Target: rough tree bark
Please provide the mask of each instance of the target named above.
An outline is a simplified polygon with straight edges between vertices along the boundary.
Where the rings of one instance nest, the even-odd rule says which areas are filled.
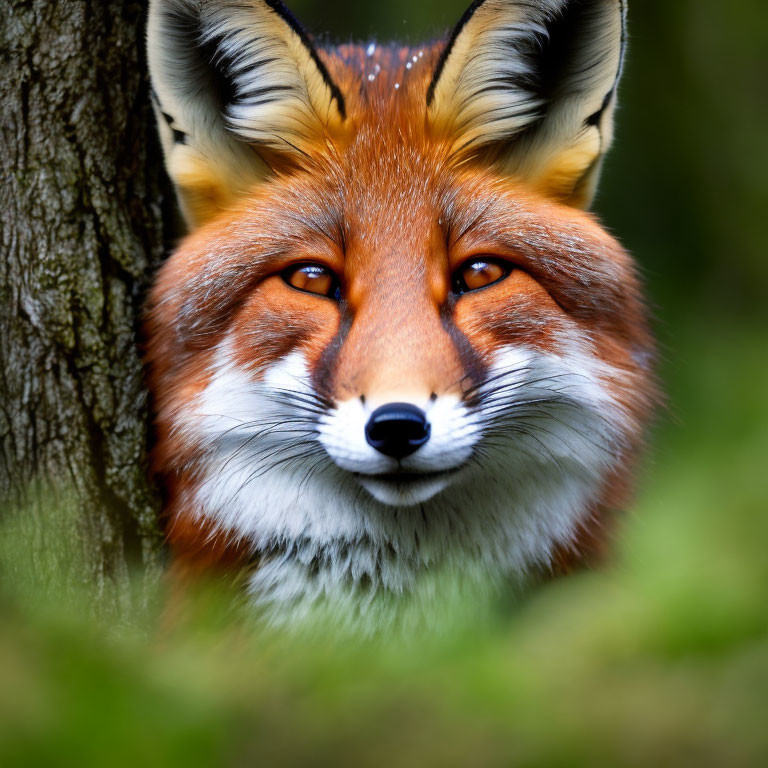
[[[0,199],[0,491],[5,504],[24,502],[31,488],[65,486],[76,498],[80,535],[94,582],[101,586],[125,579],[132,559],[153,570],[159,561],[158,503],[146,475],[148,416],[136,333],[145,288],[164,251],[166,190],[152,120],[142,55],[145,3],[116,0],[5,0],[0,20],[0,46],[3,70],[0,82],[0,165],[2,172]]]

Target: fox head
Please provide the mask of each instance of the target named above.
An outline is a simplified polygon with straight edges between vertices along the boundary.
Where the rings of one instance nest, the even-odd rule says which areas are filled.
[[[633,262],[587,211],[612,133],[612,119],[625,48],[624,0],[475,0],[448,39],[424,46],[317,46],[278,0],[152,0],[148,54],[165,159],[191,232],[161,270],[150,300],[148,362],[158,424],[155,462],[167,490],[168,536],[180,562],[198,567],[251,564],[250,587],[259,600],[278,606],[338,594],[404,593],[443,567],[459,573],[515,577],[577,559],[603,538],[608,514],[623,506],[653,400],[653,346]]]

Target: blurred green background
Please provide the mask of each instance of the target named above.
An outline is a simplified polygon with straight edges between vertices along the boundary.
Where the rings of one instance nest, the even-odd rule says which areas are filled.
[[[768,6],[759,0],[635,0],[629,4],[631,42],[613,153],[608,160],[596,210],[635,255],[646,277],[662,352],[661,373],[671,406],[659,421],[637,504],[625,521],[613,566],[549,585],[511,606],[449,617],[443,632],[384,643],[341,641],[320,632],[303,640],[256,631],[215,591],[201,594],[191,615],[169,626],[152,604],[109,621],[90,621],[88,588],[73,582],[66,498],[42,504],[51,514],[49,542],[35,541],[22,513],[6,523],[0,538],[0,611],[0,765],[234,765],[762,766],[768,764],[768,263],[765,244],[768,215]],[[292,7],[309,28],[343,41],[435,36],[454,23],[466,5],[456,0],[321,0],[293,0]]]

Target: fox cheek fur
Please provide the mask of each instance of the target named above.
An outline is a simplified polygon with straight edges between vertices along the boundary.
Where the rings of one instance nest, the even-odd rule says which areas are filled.
[[[614,106],[625,49],[625,7],[621,0],[475,1],[447,40],[421,47],[344,46],[318,49],[282,4],[273,0],[152,0],[148,41],[155,104],[166,162],[191,232],[159,273],[147,312],[148,368],[157,417],[155,467],[167,490],[167,533],[179,565],[192,569],[251,566],[249,585],[256,599],[284,613],[288,606],[343,594],[362,604],[372,593],[413,591],[427,572],[521,578],[536,570],[565,568],[601,549],[612,512],[624,506],[656,394],[651,368],[654,350],[634,264],[621,246],[587,212],[611,137]]]

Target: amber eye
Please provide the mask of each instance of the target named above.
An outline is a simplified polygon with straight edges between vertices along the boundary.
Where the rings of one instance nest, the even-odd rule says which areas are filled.
[[[318,264],[304,264],[290,267],[282,273],[283,280],[292,287],[303,292],[319,295],[339,300],[341,296],[339,281],[335,274],[328,268]]]
[[[512,266],[502,260],[480,257],[466,262],[454,273],[453,288],[456,293],[460,294],[486,287],[500,281],[508,276],[512,270]]]

